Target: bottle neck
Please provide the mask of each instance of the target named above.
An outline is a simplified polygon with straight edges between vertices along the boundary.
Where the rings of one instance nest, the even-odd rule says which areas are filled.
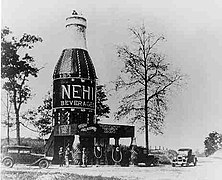
[[[67,26],[66,25],[67,37],[67,47],[65,48],[78,48],[87,50],[86,37],[86,28],[83,26],[75,24],[71,24]]]

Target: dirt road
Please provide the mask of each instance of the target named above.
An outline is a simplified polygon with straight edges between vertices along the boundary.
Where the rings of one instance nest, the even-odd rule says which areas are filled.
[[[53,176],[54,173],[71,173],[83,175],[99,176],[99,175],[107,177],[112,177],[112,176],[130,180],[161,180],[222,180],[222,159],[216,158],[200,158],[196,167],[191,166],[189,167],[173,167],[169,165],[162,165],[158,167],[124,167],[102,166],[99,167],[91,166],[85,168],[81,168],[76,166],[64,167],[61,168],[56,165],[52,165],[49,169],[43,170],[36,167],[29,167],[21,165],[16,165],[12,168],[8,169],[2,168],[2,172],[7,171],[34,171],[39,172],[37,171],[45,172],[50,175]],[[43,179],[40,176],[39,180]],[[53,177],[49,178],[49,179],[53,179]],[[45,180],[45,175],[44,178]]]

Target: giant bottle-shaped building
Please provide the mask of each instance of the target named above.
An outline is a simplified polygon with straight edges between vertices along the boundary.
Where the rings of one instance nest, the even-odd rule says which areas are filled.
[[[87,50],[86,37],[86,30],[87,24],[86,19],[82,16],[73,11],[72,15],[66,19],[66,30],[69,36],[67,42],[67,48],[63,50],[61,55],[56,65],[53,76],[53,108],[54,130],[53,134],[54,136],[52,149],[53,153],[54,161],[58,161],[58,157],[56,152],[58,152],[59,147],[73,146],[74,138],[77,133],[79,125],[93,125],[95,122],[96,96],[95,98],[96,86],[96,75],[94,66]]]
[[[109,148],[110,137],[115,139],[115,145],[118,149],[120,138],[129,138],[133,139],[134,135],[134,126],[103,124],[96,122],[96,73],[91,59],[87,50],[86,41],[86,25],[87,27],[86,19],[82,16],[73,11],[72,15],[66,19],[66,32],[69,38],[65,40],[67,47],[63,50],[54,70],[53,77],[53,130],[45,146],[45,150],[46,156],[53,156],[53,163],[59,163],[58,151],[60,147],[72,149],[72,160],[78,164],[81,160],[80,157],[87,157],[88,163],[95,163],[95,158],[100,159],[100,163],[108,164],[108,157],[107,153]],[[83,149],[86,149],[88,153],[87,156],[83,156]],[[97,149],[99,149],[100,155],[95,153]]]

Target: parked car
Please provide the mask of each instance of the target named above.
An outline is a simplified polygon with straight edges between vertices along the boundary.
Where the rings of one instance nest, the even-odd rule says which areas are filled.
[[[137,158],[137,164],[141,163],[145,163],[146,166],[157,166],[159,163],[159,159],[156,155],[152,154],[147,154],[147,152],[146,148],[138,147],[137,150],[138,153]]]
[[[48,168],[50,163],[52,159],[52,157],[45,157],[44,154],[35,154],[31,152],[32,148],[28,146],[20,146],[16,145],[14,146],[4,146],[2,149],[2,154],[1,161],[4,166],[9,167],[13,167],[14,164],[25,164],[33,166],[31,165],[37,165],[41,168]]]
[[[178,152],[177,156],[175,157],[174,158],[172,162],[172,166],[175,167],[177,165],[186,166],[190,166],[188,165],[193,164],[195,167],[197,163],[197,157],[193,154],[192,153],[192,149],[186,148],[181,148],[183,149],[179,149]]]

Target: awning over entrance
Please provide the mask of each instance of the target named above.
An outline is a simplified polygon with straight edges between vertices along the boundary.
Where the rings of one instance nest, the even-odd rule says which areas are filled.
[[[96,124],[92,125],[84,124],[76,125],[78,124],[74,124],[70,125],[59,125],[55,126],[54,132],[54,136],[69,136],[76,135],[85,136],[104,137],[114,138],[117,137],[127,138],[128,137],[134,137],[134,126],[123,125],[103,124]]]

